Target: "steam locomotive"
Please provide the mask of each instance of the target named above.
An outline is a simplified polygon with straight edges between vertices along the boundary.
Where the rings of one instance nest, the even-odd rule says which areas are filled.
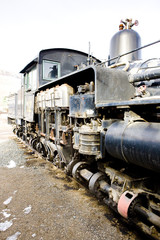
[[[160,59],[150,59],[145,61],[141,60],[141,40],[139,34],[131,28],[138,23],[126,18],[119,26],[119,31],[111,38],[110,53],[107,62],[102,62],[89,54],[75,50],[58,48],[42,50],[37,57],[22,69],[23,78],[21,88],[16,94],[12,94],[8,100],[8,122],[15,124],[15,133],[55,165],[63,169],[77,180],[89,188],[92,193],[102,199],[109,206],[130,222],[134,224],[144,232],[155,239],[160,239],[160,131]]]

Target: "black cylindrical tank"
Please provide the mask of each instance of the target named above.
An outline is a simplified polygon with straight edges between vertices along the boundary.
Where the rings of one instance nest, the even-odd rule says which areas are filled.
[[[133,50],[137,48],[141,47],[141,39],[138,33],[135,31],[131,29],[123,29],[125,30],[121,30],[114,35],[111,40],[110,45],[110,59]],[[137,60],[141,59],[141,52],[140,50],[135,52],[124,56],[119,59],[118,62],[134,61]],[[110,64],[111,64],[115,63],[115,59],[114,61],[111,61]]]
[[[152,170],[156,172],[160,172],[160,123],[137,122],[129,123],[128,124],[123,121],[117,121],[109,127],[105,137],[105,145],[107,152],[111,155],[116,158],[121,159],[129,163],[132,163],[148,169]]]

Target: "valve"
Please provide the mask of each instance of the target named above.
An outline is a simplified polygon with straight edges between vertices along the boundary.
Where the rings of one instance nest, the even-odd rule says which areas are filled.
[[[135,20],[135,22],[132,22],[132,19],[127,19],[124,21],[122,20],[120,21],[119,30],[123,30],[124,28],[127,29],[131,29],[134,25],[137,26],[138,26],[139,23],[138,20]]]

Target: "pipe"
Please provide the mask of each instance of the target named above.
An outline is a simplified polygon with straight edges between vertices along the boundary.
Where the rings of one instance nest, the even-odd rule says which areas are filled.
[[[147,72],[141,73],[139,74],[129,75],[129,82],[132,83],[144,81],[148,81],[152,79],[159,79],[160,77],[160,69],[155,69],[157,70],[151,70]]]
[[[156,41],[151,43],[143,46],[130,51],[123,54],[117,56],[113,58],[107,60],[103,62],[97,64],[97,66],[100,65],[102,65],[106,63],[114,60],[119,59],[119,58],[129,54],[137,51],[150,46],[155,44],[160,43],[160,40],[158,40]]]

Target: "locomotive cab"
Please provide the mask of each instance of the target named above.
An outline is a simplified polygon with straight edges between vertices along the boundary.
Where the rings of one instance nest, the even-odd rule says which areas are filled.
[[[21,72],[24,76],[24,81],[25,89],[28,90],[35,90],[39,88],[41,86],[53,80],[55,80],[76,70],[81,67],[81,65],[87,66],[88,64],[88,54],[85,53],[80,51],[70,49],[56,48],[54,49],[47,49],[40,51],[40,52],[37,58],[36,58],[28,64],[25,68],[21,70]],[[99,63],[100,61],[94,58],[94,61]]]
[[[34,114],[35,108],[35,97],[36,93],[41,86],[46,85],[53,81],[55,82],[62,77],[71,73],[85,66],[87,66],[90,60],[89,55],[83,52],[71,49],[59,48],[49,49],[41,50],[36,58],[34,59],[28,64],[19,72],[23,74],[23,81],[22,79],[21,89],[18,91],[17,96],[14,100],[14,104],[16,111],[16,115],[14,112],[14,117],[10,113],[8,118],[15,119],[15,123],[19,125],[19,126],[24,125],[24,121],[31,122],[29,123],[34,123],[36,115]],[[92,62],[97,63],[101,63],[97,58],[92,57]]]

